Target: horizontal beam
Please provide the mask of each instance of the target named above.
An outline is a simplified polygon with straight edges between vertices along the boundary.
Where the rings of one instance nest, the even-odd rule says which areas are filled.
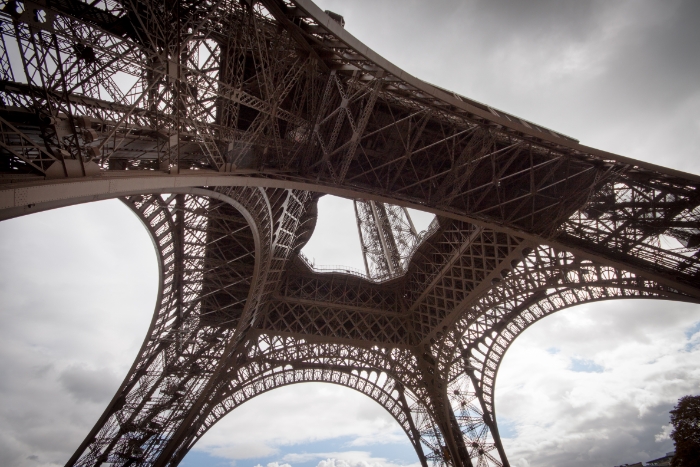
[[[518,230],[447,211],[363,191],[323,184],[273,178],[252,177],[239,174],[222,174],[217,172],[193,171],[198,173],[175,175],[131,172],[116,176],[111,174],[77,179],[47,180],[13,184],[12,188],[0,189],[0,221],[46,210],[77,204],[136,194],[153,193],[195,193],[199,186],[247,186],[304,190],[339,196],[350,199],[359,198],[394,204],[428,212],[441,216],[464,221],[523,238],[539,244],[545,244],[561,250],[568,250],[584,258],[629,271],[679,290],[694,297],[700,297],[700,286],[691,286],[670,278],[667,274],[630,264],[607,254]],[[269,177],[280,176],[270,172]]]

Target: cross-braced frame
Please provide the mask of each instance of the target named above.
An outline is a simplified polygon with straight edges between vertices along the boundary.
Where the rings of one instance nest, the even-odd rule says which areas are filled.
[[[373,52],[346,31],[339,15],[324,13],[308,0],[161,0],[147,1],[13,0],[0,6],[0,219],[73,204],[118,197],[141,219],[154,241],[161,271],[156,311],[138,357],[110,404],[67,464],[175,466],[216,421],[255,396],[285,385],[313,381],[336,383],[362,392],[385,408],[405,431],[423,465],[508,466],[498,430],[495,403],[496,375],[503,356],[516,337],[536,321],[570,305],[615,298],[651,298],[700,302],[700,177],[610,154],[581,145],[575,139],[420,81]],[[317,197],[326,192],[353,199],[366,271],[318,273],[299,252],[315,229]],[[408,207],[432,211],[438,217],[426,232],[416,232]]]

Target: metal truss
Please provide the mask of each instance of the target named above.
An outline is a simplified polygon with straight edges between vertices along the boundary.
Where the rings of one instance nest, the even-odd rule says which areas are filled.
[[[651,298],[700,302],[700,177],[584,147],[577,140],[421,81],[386,61],[344,30],[342,16],[325,13],[308,0],[96,0],[11,0],[0,3],[0,219],[83,202],[119,197],[145,223],[158,253],[161,280],[155,313],[139,355],[113,399],[67,465],[176,466],[202,435],[227,413],[261,393],[290,384],[312,381],[330,382],[360,391],[384,407],[407,433],[423,466],[508,466],[498,431],[495,403],[495,377],[506,350],[520,333],[542,317],[575,304],[615,298]],[[317,198],[326,192],[353,199],[365,263],[365,273],[314,271],[299,252],[315,230]],[[438,216],[426,233],[415,232],[407,207],[429,210]]]
[[[420,241],[419,235],[406,208],[372,201],[354,200],[354,207],[365,268],[367,277],[376,281],[387,280],[404,274],[411,256]]]

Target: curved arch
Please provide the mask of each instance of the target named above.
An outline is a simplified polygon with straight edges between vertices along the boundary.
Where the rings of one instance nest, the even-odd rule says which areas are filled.
[[[253,201],[265,194],[256,189],[242,189],[237,192],[221,193],[196,188],[193,194],[176,193],[167,198],[158,195],[134,196],[123,198],[146,226],[156,246],[161,272],[158,298],[153,318],[139,355],[110,404],[68,464],[91,465],[111,458],[124,459],[147,456],[142,446],[152,435],[155,425],[178,427],[180,414],[187,413],[189,404],[181,398],[195,399],[203,391],[210,376],[207,372],[215,371],[216,364],[204,364],[200,357],[204,353],[222,354],[242,332],[251,308],[259,306],[261,276],[266,272],[265,236],[270,230],[269,211],[262,209],[267,204]],[[226,292],[237,316],[229,316],[230,325],[211,328],[206,314],[216,312],[216,294]],[[216,285],[215,276],[223,275],[231,278],[225,286]],[[214,251],[205,245],[214,243],[218,246]],[[235,261],[222,261],[227,256]],[[236,267],[244,270],[236,274]]]
[[[204,421],[191,432],[173,455],[169,465],[176,465],[205,433],[224,416],[245,402],[260,394],[285,385],[310,381],[322,381],[340,384],[363,393],[383,406],[399,424],[406,433],[423,465],[427,466],[421,445],[421,437],[413,419],[415,404],[410,405],[410,401],[416,401],[420,388],[410,386],[410,380],[418,384],[419,370],[410,352],[400,349],[365,349],[350,345],[310,343],[303,340],[266,334],[262,334],[247,344],[246,360],[226,374],[228,383],[211,397],[218,402],[212,406]]]
[[[630,259],[634,257],[622,258],[612,251],[599,251],[584,244],[577,238],[582,230],[591,236],[612,227],[587,218],[586,212],[594,207],[585,206],[562,225],[553,229],[565,229],[559,240],[551,235],[514,229],[505,224],[494,222],[466,213],[461,213],[409,199],[398,199],[392,196],[350,186],[336,186],[307,180],[210,174],[149,175],[133,177],[88,177],[77,179],[42,181],[0,190],[0,220],[7,219],[45,210],[93,201],[144,193],[193,192],[200,186],[219,187],[225,190],[237,187],[252,187],[307,191],[335,195],[351,199],[358,198],[383,202],[430,212],[436,215],[468,222],[498,231],[517,235],[528,240],[575,252],[579,255],[619,267],[623,266],[630,270],[699,297],[700,293],[690,277],[698,274],[697,267],[687,263],[687,258],[667,248],[651,245],[648,233],[641,227],[637,248],[644,250],[641,256],[656,263],[655,269]],[[675,217],[697,220],[697,207],[687,208]],[[607,191],[633,191],[637,188],[619,183]],[[643,216],[650,207],[642,203],[636,215]],[[614,218],[618,213],[614,210],[605,214]],[[674,229],[661,229],[657,234],[663,234]]]
[[[623,270],[583,260],[568,252],[563,252],[544,246],[538,246],[513,271],[508,278],[480,300],[472,309],[468,317],[457,325],[457,332],[461,333],[460,344],[455,344],[452,364],[463,361],[463,349],[473,354],[495,352],[501,355],[506,351],[499,341],[506,333],[517,335],[534,322],[556,311],[578,304],[616,298],[661,298],[699,303],[699,299]],[[495,374],[491,373],[493,366],[484,363],[484,388],[491,385],[488,381],[495,380]],[[520,322],[528,324],[514,334],[512,326]],[[458,365],[453,367],[451,374],[457,369]],[[472,361],[473,366],[479,364]]]
[[[495,414],[495,384],[499,368],[507,351],[515,340],[519,336],[528,328],[542,319],[564,309],[583,304],[609,300],[632,299],[645,299],[668,300],[700,304],[700,301],[679,297],[675,299],[671,299],[663,295],[622,295],[612,296],[613,293],[636,290],[610,287],[611,296],[579,301],[568,301],[562,297],[567,295],[574,296],[578,291],[574,289],[569,289],[546,296],[531,306],[524,312],[510,318],[504,323],[499,331],[495,331],[478,344],[467,348],[470,355],[469,363],[473,366],[473,370],[466,369],[466,373],[473,372],[478,388],[477,392],[482,392],[487,406],[493,414]],[[484,343],[485,349],[479,345]],[[494,415],[494,426],[496,424]]]
[[[298,368],[273,370],[268,374],[249,382],[249,385],[238,388],[235,401],[232,396],[229,404],[221,403],[210,415],[206,425],[202,427],[174,457],[173,465],[184,457],[203,435],[225,416],[245,403],[262,394],[290,385],[311,382],[320,382],[339,385],[356,391],[370,398],[387,411],[401,427],[408,437],[424,467],[427,467],[419,437],[412,420],[409,406],[402,385],[392,378],[384,378],[384,384],[380,383],[381,376],[374,382],[368,377],[363,377],[344,370],[328,368],[304,367],[300,364]]]
[[[484,453],[480,458],[487,455],[490,446],[497,450],[501,461],[487,458],[484,465],[509,465],[501,443],[495,415],[495,387],[496,375],[506,351],[518,335],[535,322],[557,311],[579,304],[617,298],[655,298],[700,303],[700,300],[663,285],[628,272],[582,259],[568,252],[563,252],[541,245],[534,248],[524,245],[525,256],[509,273],[503,282],[498,284],[473,305],[456,327],[455,332],[435,346],[446,370],[447,394],[465,436],[465,443]]]
[[[266,334],[262,334],[249,344],[245,363],[233,369],[229,374],[229,384],[219,395],[222,399],[220,405],[227,407],[231,403],[231,409],[254,395],[240,395],[239,392],[250,385],[254,385],[277,373],[298,368],[324,371],[329,370],[343,372],[350,374],[357,373],[357,378],[371,380],[362,376],[361,372],[385,374],[382,387],[388,388],[388,384],[396,384],[415,392],[417,388],[410,383],[418,384],[420,372],[410,352],[400,349],[385,350],[360,348],[352,345],[332,343],[311,343],[303,340],[283,337]]]

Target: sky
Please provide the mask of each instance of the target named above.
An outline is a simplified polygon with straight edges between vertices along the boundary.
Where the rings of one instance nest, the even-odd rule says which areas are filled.
[[[383,56],[417,77],[574,137],[589,146],[695,173],[700,173],[700,47],[700,1],[628,1],[414,1],[318,1],[320,7],[345,15],[346,29]],[[100,414],[136,355],[153,310],[157,289],[157,265],[151,241],[136,217],[117,201],[103,201],[0,222],[0,465],[26,467],[63,465]],[[517,339],[504,359],[497,380],[497,418],[511,464],[518,467],[590,466],[603,467],[650,460],[672,450],[667,414],[680,396],[700,393],[700,306],[666,302],[633,300],[591,304],[569,309],[538,322]],[[246,403],[215,426],[183,461],[185,467],[400,467],[415,466],[417,458],[394,419],[373,402],[348,389],[324,384],[309,383],[275,390]],[[321,200],[319,224],[306,252],[320,264],[345,264],[361,269],[350,203],[325,197]]]

